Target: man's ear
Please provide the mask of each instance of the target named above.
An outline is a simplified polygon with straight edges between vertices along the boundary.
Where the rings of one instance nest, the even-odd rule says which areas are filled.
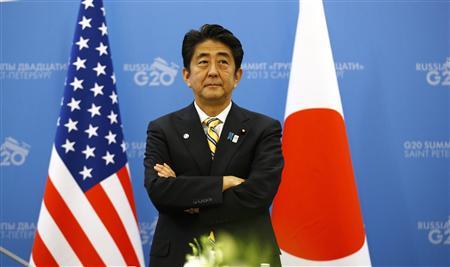
[[[190,76],[190,72],[185,68],[183,68],[182,73],[184,82],[186,83],[189,88],[191,85],[189,79]]]
[[[242,68],[239,68],[235,73],[235,87],[237,86],[240,81],[242,77],[243,72]]]

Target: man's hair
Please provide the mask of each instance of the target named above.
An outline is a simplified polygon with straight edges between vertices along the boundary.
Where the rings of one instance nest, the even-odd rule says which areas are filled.
[[[185,34],[182,45],[182,50],[183,64],[186,69],[190,72],[190,65],[196,46],[201,43],[207,40],[211,40],[220,42],[229,47],[232,53],[234,60],[236,69],[234,70],[237,71],[241,66],[242,60],[244,54],[241,43],[238,38],[235,37],[232,32],[219,25],[215,24],[205,24],[198,30],[191,30]]]

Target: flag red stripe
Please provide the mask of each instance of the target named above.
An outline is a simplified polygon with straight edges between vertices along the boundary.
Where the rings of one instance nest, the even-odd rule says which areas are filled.
[[[71,247],[81,262],[85,266],[105,266],[105,264],[102,260],[80,225],[75,217],[54,186],[49,176],[44,196],[44,202],[50,214]]]
[[[136,252],[133,247],[131,241],[123,224],[118,214],[111,201],[102,187],[100,183],[90,189],[85,193],[89,201],[105,226],[107,230],[110,234],[120,251],[125,261],[128,266],[139,266],[139,261]]]
[[[36,235],[34,241],[32,252],[33,258],[33,260],[36,266],[58,266],[58,264],[42,240],[40,236],[38,231],[37,230]]]
[[[138,222],[133,194],[131,181],[129,175],[127,168],[124,165],[117,173],[117,175],[124,191],[132,209],[132,211],[135,217],[136,223]]]
[[[312,260],[332,260],[348,256],[359,250],[364,244],[365,236],[354,177],[344,122],[340,114],[335,111],[327,109],[310,109],[293,113],[286,119],[283,140],[283,150],[285,161],[281,184],[275,201],[272,215],[274,227],[280,245],[284,250],[293,255]]]

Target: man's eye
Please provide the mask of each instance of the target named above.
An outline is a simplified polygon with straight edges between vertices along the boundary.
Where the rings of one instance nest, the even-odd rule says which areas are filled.
[[[222,64],[228,64],[228,61],[226,60],[220,60],[219,63]]]
[[[209,63],[205,60],[202,60],[198,62],[198,64],[203,65]]]

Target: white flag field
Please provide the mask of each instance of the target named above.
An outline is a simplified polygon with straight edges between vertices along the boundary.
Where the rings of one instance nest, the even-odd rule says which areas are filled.
[[[323,4],[322,0],[299,0],[299,13],[290,76],[285,115],[285,120],[282,144],[285,161],[281,184],[273,205],[272,218],[274,227],[282,253],[282,266],[371,266],[369,253],[353,170],[349,146],[345,128],[345,123]]]

